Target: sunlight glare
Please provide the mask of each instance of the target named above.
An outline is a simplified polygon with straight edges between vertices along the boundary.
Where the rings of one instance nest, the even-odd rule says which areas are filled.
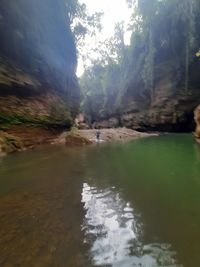
[[[80,0],[80,3],[85,3],[90,14],[91,14],[95,12],[102,12],[105,14],[102,18],[102,32],[96,37],[87,37],[86,43],[87,45],[87,50],[90,45],[94,48],[94,45],[97,46],[99,41],[101,41],[112,36],[113,36],[116,23],[119,22],[124,21],[125,27],[126,28],[130,20],[131,15],[131,11],[128,7],[126,1],[127,0],[114,0],[116,1],[108,0]],[[83,60],[79,56],[77,72],[77,76],[79,77],[83,74],[84,70],[84,65]],[[125,43],[128,44],[130,43],[130,32],[126,32],[125,35]],[[84,47],[83,49],[83,54],[84,52]]]

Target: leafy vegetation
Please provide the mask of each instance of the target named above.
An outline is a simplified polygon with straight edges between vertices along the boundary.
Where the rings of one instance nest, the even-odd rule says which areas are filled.
[[[66,2],[66,11],[69,25],[71,26],[72,31],[75,41],[78,50],[80,47],[84,45],[84,40],[86,35],[95,35],[97,31],[101,31],[101,16],[104,14],[101,12],[94,12],[96,13],[90,15],[87,10],[87,8],[85,4],[81,4],[78,0],[65,0]]]
[[[127,99],[131,97],[135,102],[139,101],[142,105],[151,106],[154,104],[157,92],[157,86],[160,78],[169,75],[170,72],[173,76],[174,83],[168,90],[175,94],[178,89],[183,95],[190,94],[193,84],[191,76],[192,72],[192,67],[198,68],[199,64],[198,60],[200,43],[200,37],[198,33],[200,25],[200,2],[197,0],[173,0],[138,0],[138,2],[129,0],[128,4],[133,11],[132,20],[129,27],[132,33],[130,45],[125,45],[123,40],[125,30],[122,23],[117,25],[114,37],[101,47],[101,59],[94,62],[85,72],[80,80],[83,96],[82,109],[92,121],[104,117],[108,117],[111,113],[118,114],[122,108],[128,104]]]

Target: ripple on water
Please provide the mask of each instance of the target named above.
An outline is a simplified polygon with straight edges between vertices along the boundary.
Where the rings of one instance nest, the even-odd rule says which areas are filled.
[[[82,229],[85,233],[85,243],[89,244],[90,249],[90,253],[94,266],[98,266],[129,267],[133,266],[137,267],[182,267],[182,265],[177,265],[175,261],[176,252],[171,251],[170,245],[166,244],[142,244],[141,240],[142,234],[142,225],[138,220],[138,215],[134,210],[130,203],[124,201],[119,192],[116,192],[114,187],[99,191],[97,187],[91,186],[87,183],[84,182],[82,192],[82,202],[86,212],[83,224],[82,225]]]

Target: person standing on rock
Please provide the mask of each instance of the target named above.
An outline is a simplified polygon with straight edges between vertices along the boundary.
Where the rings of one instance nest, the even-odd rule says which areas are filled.
[[[101,133],[99,129],[96,131],[96,139],[98,143],[100,140],[100,135]]]

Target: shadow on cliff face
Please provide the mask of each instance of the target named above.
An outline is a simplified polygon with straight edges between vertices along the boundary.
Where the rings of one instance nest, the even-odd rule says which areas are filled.
[[[53,0],[36,1],[28,0],[20,0],[16,2],[3,0],[0,9],[0,104],[0,130],[9,131],[13,134],[22,133],[19,137],[23,139],[23,132],[31,129],[41,127],[40,133],[45,132],[44,138],[46,134],[45,130],[50,128],[65,129],[70,127],[72,123],[72,119],[75,115],[79,107],[80,93],[78,82],[75,74],[76,70],[77,60],[76,49],[73,35],[71,31],[70,25],[64,0],[55,1]],[[36,143],[41,142],[40,136],[33,136],[31,138],[36,139]],[[22,131],[15,130],[22,127]]]
[[[18,63],[24,70],[28,70],[32,73],[44,80],[48,81],[54,78],[60,73],[60,78],[66,74],[69,76],[75,73],[77,59],[76,58],[76,50],[73,37],[71,32],[69,23],[66,18],[65,7],[64,1],[46,1],[48,0],[41,1],[21,0],[15,3],[8,1],[2,1],[0,12],[0,30],[1,42],[0,47],[1,55],[5,56],[9,59]],[[54,73],[54,77],[49,75]]]

